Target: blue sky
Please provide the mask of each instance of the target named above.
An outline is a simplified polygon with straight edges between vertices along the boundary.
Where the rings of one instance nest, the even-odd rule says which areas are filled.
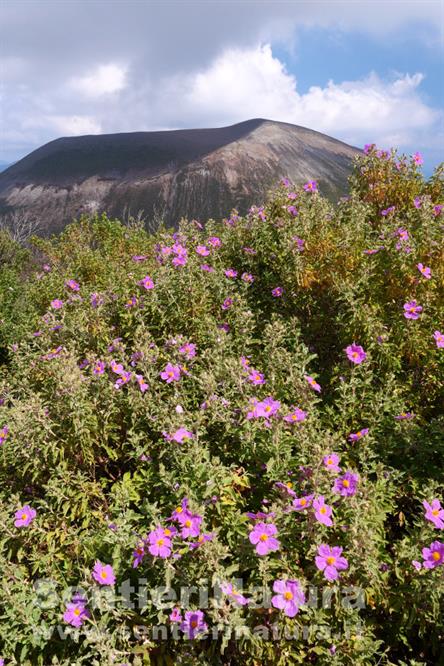
[[[13,162],[49,140],[68,135],[227,125],[253,117],[264,117],[310,127],[358,146],[374,141],[383,147],[396,146],[403,152],[422,151],[427,174],[444,156],[444,4],[442,0],[311,0],[262,0],[216,0],[209,2],[167,0],[146,2],[138,0],[3,0],[0,9],[0,91],[0,161]]]

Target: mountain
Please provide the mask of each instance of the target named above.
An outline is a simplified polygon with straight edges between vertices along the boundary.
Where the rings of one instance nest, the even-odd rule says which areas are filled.
[[[62,138],[49,142],[0,173],[0,214],[20,209],[42,221],[42,233],[58,232],[69,222],[83,212],[104,211],[113,216],[121,216],[125,209],[135,216],[142,209],[146,219],[161,215],[167,224],[176,225],[182,216],[202,220],[227,216],[232,208],[237,208],[241,214],[252,204],[260,204],[269,189],[284,175],[298,184],[312,178],[318,180],[322,192],[334,200],[345,192],[354,156],[360,153],[357,149],[318,132],[291,124],[260,119],[253,119],[224,128],[125,133]]]
[[[11,163],[9,162],[0,161],[0,172],[4,171],[6,169],[10,166],[11,166]]]

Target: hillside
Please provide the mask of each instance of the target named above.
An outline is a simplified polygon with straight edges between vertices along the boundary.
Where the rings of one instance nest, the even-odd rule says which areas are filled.
[[[121,216],[125,208],[134,214],[143,209],[146,218],[161,215],[169,225],[176,226],[181,217],[204,219],[225,217],[233,207],[244,213],[254,203],[263,200],[271,187],[284,175],[298,184],[310,179],[318,180],[322,192],[333,200],[345,193],[354,155],[358,154],[358,150],[323,134],[294,125],[261,119],[253,119],[225,128],[130,133],[61,138],[42,146],[0,174],[0,214],[21,208],[44,221],[43,232],[59,231],[69,222],[83,212],[105,211],[113,216]]]

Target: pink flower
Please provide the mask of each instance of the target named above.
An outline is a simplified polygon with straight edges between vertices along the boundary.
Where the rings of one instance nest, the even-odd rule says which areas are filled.
[[[277,527],[272,523],[258,522],[249,535],[249,539],[252,544],[256,546],[256,553],[261,556],[268,554],[270,552],[279,550],[280,546],[280,542],[275,536],[277,533]]]
[[[222,592],[233,599],[237,603],[240,605],[246,605],[249,603],[248,599],[244,596],[237,590],[234,587],[231,583],[222,583],[220,586]]]
[[[207,272],[211,273],[214,272],[215,269],[207,264],[202,264],[200,267],[201,270]]]
[[[444,565],[444,543],[436,541],[431,544],[429,548],[422,548],[422,555],[424,560],[423,567],[427,569],[432,569],[440,565]]]
[[[176,608],[173,608],[171,614],[170,612],[169,618],[171,622],[176,623],[182,622],[183,618],[180,610],[178,607],[174,607]]]
[[[75,280],[71,279],[67,281],[66,280],[65,285],[68,289],[69,288],[74,291],[78,291],[80,290],[80,286]]]
[[[97,361],[94,365],[93,370],[93,374],[97,375],[101,375],[104,374],[106,366],[105,362],[101,361]]]
[[[434,338],[436,343],[437,348],[444,348],[444,334],[437,330],[436,330],[433,335]]]
[[[313,377],[309,376],[305,376],[305,379],[313,389],[314,390],[319,393],[320,391],[321,393],[321,386],[317,383]]]
[[[63,301],[62,301],[59,299],[55,299],[51,301],[51,307],[54,309],[61,309],[63,306]]]
[[[113,372],[118,375],[121,375],[124,371],[123,365],[113,360],[110,363],[110,367],[112,371]]]
[[[212,236],[214,237],[210,237],[207,242],[213,247],[220,247],[222,244],[220,238],[216,237]]]
[[[271,395],[262,401],[258,401],[257,399],[253,398],[251,402],[254,408],[247,414],[247,419],[258,418],[263,418],[268,419],[272,416],[279,410],[280,406],[280,402],[273,399]]]
[[[431,277],[431,270],[429,267],[425,266],[421,263],[419,263],[418,262],[417,267],[420,272],[426,279],[430,279]]]
[[[254,277],[251,273],[244,272],[241,276],[241,279],[245,282],[250,284],[253,283],[255,278]]]
[[[181,536],[184,538],[194,537],[198,537],[200,530],[200,526],[203,520],[201,516],[197,514],[193,514],[188,511],[184,511],[178,515],[178,520],[181,526]]]
[[[342,470],[339,466],[340,457],[335,453],[334,453],[324,456],[323,461],[323,462],[326,468],[332,471],[336,472],[340,472]]]
[[[301,422],[305,420],[307,416],[307,413],[301,409],[297,407],[291,412],[291,413],[283,417],[283,420],[290,423],[294,423]]]
[[[355,433],[351,433],[348,438],[348,440],[354,442],[358,441],[368,434],[369,430],[368,428],[364,428],[359,431]]]
[[[348,471],[341,477],[339,477],[334,481],[333,492],[334,492],[343,496],[352,496],[356,494],[359,477],[358,475]]]
[[[350,345],[345,349],[348,359],[353,363],[358,364],[362,363],[367,357],[367,354],[361,346],[354,343]]]
[[[148,538],[149,545],[148,549],[151,555],[159,557],[164,559],[170,556],[171,552],[171,540],[165,533],[164,529],[159,525],[157,528],[149,533]]]
[[[338,570],[344,570],[348,568],[348,563],[347,559],[341,556],[343,548],[338,546],[332,547],[323,544],[318,547],[318,554],[315,558],[315,562],[318,569],[323,572],[326,579],[330,581],[336,580],[339,576]]]
[[[331,517],[332,515],[332,509],[329,505],[325,504],[324,497],[321,495],[313,500],[313,507],[315,510],[315,517],[318,522],[327,526],[332,526],[333,524]]]
[[[421,153],[417,152],[415,152],[412,157],[414,164],[419,166],[423,164],[424,161],[422,156]]]
[[[222,306],[221,304],[221,308],[224,310],[228,310],[231,307],[233,303],[233,299],[229,297],[224,300]]]
[[[85,606],[85,600],[74,601],[67,603],[65,611],[63,615],[63,620],[68,624],[77,628],[83,625],[85,620],[90,617],[90,613]]]
[[[192,343],[186,343],[179,348],[179,352],[182,354],[186,356],[186,358],[190,359],[196,356],[196,344]]]
[[[146,275],[142,280],[138,282],[138,284],[147,290],[149,290],[154,288],[154,283],[152,279],[149,275]]]
[[[106,565],[102,564],[99,560],[97,560],[93,569],[92,576],[96,582],[97,582],[101,585],[114,585],[116,579],[111,565]]]
[[[296,511],[300,511],[309,508],[312,504],[313,499],[313,495],[307,495],[300,498],[297,498],[293,500],[292,505]]]
[[[210,250],[204,245],[198,245],[196,248],[196,253],[200,255],[201,256],[207,256],[210,254]]]
[[[4,425],[0,430],[0,446],[3,445],[7,438],[9,434],[9,430],[8,426]]]
[[[415,320],[419,318],[421,312],[422,312],[423,308],[417,304],[416,300],[412,300],[412,301],[405,303],[403,307],[404,309],[404,318]]]
[[[295,205],[291,205],[287,206],[287,211],[294,217],[296,217],[298,214],[298,210]]]
[[[123,386],[127,384],[131,381],[132,377],[132,372],[128,371],[123,371],[120,375],[119,379],[115,382],[114,387],[114,388],[118,390]]]
[[[32,507],[28,505],[24,505],[24,506],[18,509],[15,514],[15,520],[14,525],[17,527],[24,527],[28,526],[34,520],[36,516],[36,511]]]
[[[273,585],[273,591],[277,593],[272,597],[271,602],[274,607],[280,610],[283,610],[286,616],[293,617],[297,614],[301,605],[305,603],[305,596],[299,580],[276,580]]]
[[[147,389],[148,391],[149,386],[145,381],[143,376],[138,374],[135,374],[135,377],[138,384],[141,392],[144,393]]]
[[[276,298],[281,297],[283,294],[283,288],[279,286],[272,289],[272,296]]]
[[[193,433],[187,430],[183,427],[180,427],[179,429],[174,432],[171,436],[171,439],[179,443],[183,443],[186,440],[191,439],[194,437]]]
[[[263,374],[258,371],[257,370],[251,369],[250,373],[247,378],[249,382],[250,382],[255,385],[261,385],[266,383],[266,381]]]
[[[236,278],[238,274],[239,273],[235,270],[230,268],[224,271],[225,276],[229,278]]]
[[[141,541],[136,547],[132,554],[133,556],[133,561],[132,566],[133,568],[137,568],[142,562],[144,558],[145,554],[145,547],[146,545],[144,541]]]
[[[200,633],[204,633],[207,631],[208,627],[204,619],[204,613],[199,610],[195,611],[186,611],[184,620],[180,626],[182,632],[186,635],[188,639],[192,640]]]
[[[435,528],[440,529],[444,529],[444,508],[442,508],[439,499],[433,499],[430,505],[427,501],[423,501],[423,505],[426,510],[425,518],[434,524]]]
[[[303,187],[305,191],[313,192],[317,192],[317,181],[314,180],[306,182]]]
[[[165,368],[163,372],[160,373],[160,377],[168,383],[175,381],[179,381],[181,374],[179,366],[174,366],[170,363],[168,363]]]

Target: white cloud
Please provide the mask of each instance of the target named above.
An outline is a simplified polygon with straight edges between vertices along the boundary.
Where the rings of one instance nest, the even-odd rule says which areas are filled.
[[[206,118],[208,124],[226,124],[254,117],[261,117],[288,122],[317,130],[359,145],[369,140],[383,142],[395,139],[401,147],[410,144],[418,131],[432,130],[442,117],[441,113],[427,105],[421,96],[419,88],[424,76],[420,73],[399,75],[392,80],[386,82],[373,73],[361,80],[336,83],[331,81],[323,88],[316,86],[301,95],[297,89],[297,82],[294,76],[287,72],[284,64],[274,57],[270,45],[264,45],[254,49],[226,51],[206,69],[181,81],[177,76],[160,89],[163,109],[172,109],[172,95],[180,99],[180,112],[182,118],[201,121]]]
[[[117,92],[123,89],[126,84],[126,68],[115,64],[108,64],[104,65],[100,65],[88,74],[82,77],[74,77],[70,80],[68,85],[75,91],[92,98]]]
[[[41,128],[55,132],[57,136],[76,136],[88,134],[97,134],[101,133],[102,129],[101,123],[95,118],[91,116],[69,115],[47,115],[36,118],[29,118],[24,120],[22,126],[27,129],[34,128]]]

